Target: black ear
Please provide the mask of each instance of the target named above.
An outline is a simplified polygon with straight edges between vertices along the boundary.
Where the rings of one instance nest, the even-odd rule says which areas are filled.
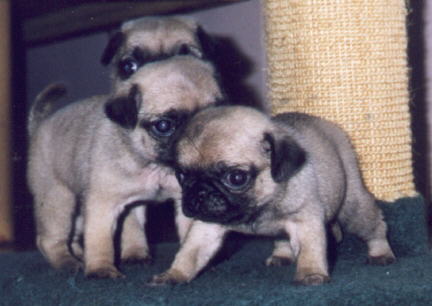
[[[138,113],[141,106],[142,100],[142,96],[140,91],[137,85],[133,85],[130,91],[128,96],[118,97],[112,99],[108,101],[105,105],[105,113],[108,118],[114,122],[127,129],[134,129],[138,122]]]
[[[203,54],[203,58],[208,60],[213,61],[215,55],[217,42],[216,44],[216,39],[212,37],[204,31],[202,27],[198,25],[196,32],[196,36],[201,48]]]
[[[121,32],[116,32],[110,39],[107,46],[105,48],[101,58],[101,63],[105,66],[111,63],[112,60],[120,47],[123,43],[125,38],[125,34]]]
[[[283,137],[279,139],[275,138],[273,134],[267,133],[264,136],[264,141],[268,143],[270,151],[271,165],[271,174],[275,182],[281,182],[286,181],[296,173],[306,161],[306,153],[295,141],[288,137]]]
[[[191,45],[183,43],[174,50],[173,55],[191,55],[196,57],[200,59],[202,59],[204,55],[203,56],[203,51],[198,47]]]

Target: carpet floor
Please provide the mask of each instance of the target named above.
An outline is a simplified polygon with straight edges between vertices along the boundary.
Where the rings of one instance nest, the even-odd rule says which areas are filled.
[[[146,285],[151,276],[161,272],[168,268],[178,248],[178,243],[159,243],[153,246],[154,252],[154,263],[150,265],[121,265],[120,268],[127,278],[117,280],[87,280],[82,273],[71,275],[58,272],[51,268],[38,251],[31,251],[0,254],[0,305],[201,305],[432,305],[432,257],[428,248],[424,206],[422,197],[402,199],[390,204],[381,203],[389,228],[390,243],[397,257],[397,262],[388,266],[371,266],[366,264],[366,246],[356,238],[348,235],[340,245],[330,244],[331,282],[321,286],[305,287],[292,284],[295,266],[279,267],[266,267],[263,262],[271,254],[272,244],[271,239],[233,235],[229,236],[222,251],[211,265],[189,284],[159,287],[150,287]]]

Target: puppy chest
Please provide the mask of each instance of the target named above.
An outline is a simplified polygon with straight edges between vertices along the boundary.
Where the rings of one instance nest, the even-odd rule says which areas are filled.
[[[136,189],[148,194],[152,194],[152,197],[158,198],[159,197],[163,197],[167,195],[175,192],[179,190],[177,180],[172,172],[162,167],[148,167],[139,172],[131,183],[134,184]]]
[[[232,228],[235,231],[248,234],[254,234],[266,236],[277,237],[286,237],[285,227],[284,225],[286,220],[273,216],[267,216],[263,215],[253,223],[249,224],[245,224],[236,226]]]

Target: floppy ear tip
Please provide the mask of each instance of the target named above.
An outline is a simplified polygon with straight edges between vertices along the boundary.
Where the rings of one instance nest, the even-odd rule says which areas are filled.
[[[112,59],[113,59],[124,40],[124,33],[117,31],[111,36],[107,45],[104,50],[100,60],[102,64],[102,65],[106,66],[111,63]]]
[[[307,155],[303,148],[301,148],[298,144],[294,143],[290,145],[290,156],[291,160],[293,163],[297,168],[302,166],[305,163]]]
[[[141,93],[138,85],[137,84],[133,84],[129,92],[128,98],[134,100],[141,99]]]
[[[124,107],[127,102],[125,98],[123,97],[118,97],[109,100],[106,102],[104,107],[105,115],[112,121],[123,126],[127,123],[125,119],[125,111],[126,111],[125,107]]]
[[[214,54],[216,46],[216,39],[208,34],[201,25],[198,25],[196,31],[196,35],[197,39],[200,44],[205,56],[210,57],[212,57]]]
[[[287,180],[295,174],[303,165],[306,161],[307,155],[305,151],[294,141],[286,138],[276,139],[270,134],[266,134],[264,139],[267,143],[267,150],[270,151],[271,165],[271,174],[275,182],[279,183]]]
[[[105,103],[104,107],[104,111],[107,118],[124,128],[129,129],[134,129],[138,122],[138,113],[141,102],[140,92],[137,86],[134,85],[127,96],[116,97],[109,100]]]

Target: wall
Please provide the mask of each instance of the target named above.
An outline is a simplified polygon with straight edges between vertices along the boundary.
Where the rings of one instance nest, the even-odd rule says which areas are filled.
[[[109,77],[107,69],[100,64],[100,57],[109,37],[106,33],[98,33],[92,35],[33,48],[27,51],[27,93],[28,101],[32,101],[39,91],[52,82],[64,81],[68,85],[70,93],[69,97],[70,101],[96,94],[109,92]],[[250,60],[253,65],[251,72],[245,81],[253,87],[259,100],[263,100],[265,96],[265,86],[264,75],[265,59],[262,40],[262,21],[259,1],[254,0],[200,11],[189,14],[198,20],[198,21],[209,34],[230,38],[244,56],[246,60]]]

